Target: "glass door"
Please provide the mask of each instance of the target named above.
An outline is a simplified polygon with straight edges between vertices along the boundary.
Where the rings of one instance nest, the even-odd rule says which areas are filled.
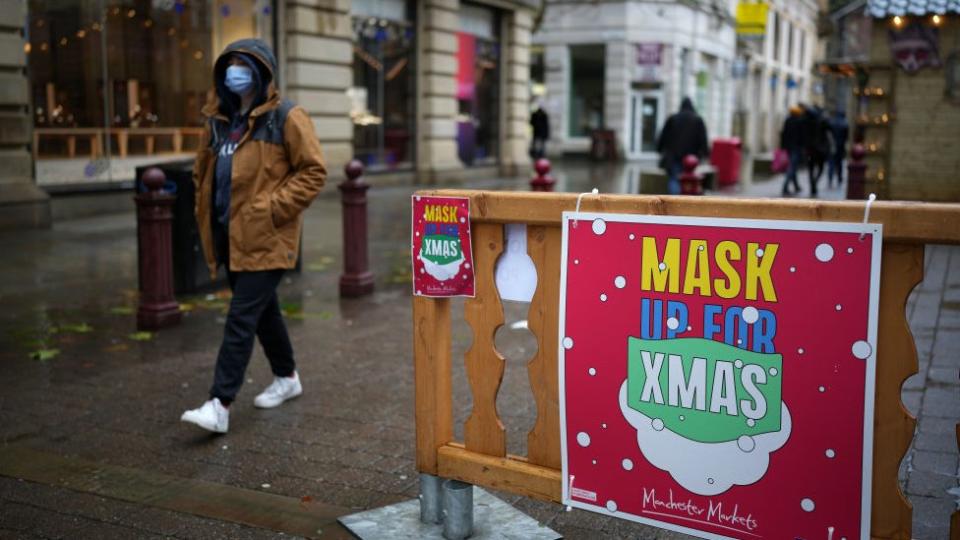
[[[659,91],[633,91],[630,96],[629,105],[629,116],[630,120],[626,147],[629,160],[648,159],[656,157],[656,139],[661,122],[661,95]]]

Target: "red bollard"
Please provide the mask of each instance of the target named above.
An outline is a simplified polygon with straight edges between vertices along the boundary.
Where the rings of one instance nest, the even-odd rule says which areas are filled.
[[[140,293],[137,315],[137,328],[141,330],[154,330],[177,324],[181,321],[181,313],[173,292],[172,235],[172,208],[176,197],[160,190],[166,182],[165,174],[156,167],[146,170],[143,176],[143,182],[149,191],[134,197],[137,207],[138,222]]]
[[[363,166],[359,160],[352,160],[344,168],[347,179],[338,186],[342,194],[343,217],[344,271],[340,279],[340,297],[357,297],[371,293],[374,289],[374,276],[369,269],[367,228],[366,193],[370,186],[362,180]]]
[[[688,195],[703,195],[702,177],[696,173],[696,169],[699,164],[699,160],[694,154],[689,154],[683,158],[682,164],[683,170],[680,178],[681,188],[681,194]]]
[[[859,200],[865,199],[865,187],[867,166],[864,160],[866,154],[864,146],[858,143],[853,145],[851,152],[851,158],[848,163],[848,169],[847,190],[846,199]]]
[[[553,192],[556,181],[549,173],[551,169],[551,164],[549,160],[545,158],[541,158],[535,161],[534,168],[536,173],[530,181],[531,190],[536,191]]]

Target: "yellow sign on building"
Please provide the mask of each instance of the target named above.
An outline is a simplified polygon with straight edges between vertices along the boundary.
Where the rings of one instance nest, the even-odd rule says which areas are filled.
[[[762,38],[765,33],[769,5],[765,2],[755,2],[742,1],[738,3],[736,13],[736,30],[739,37],[749,37]]]

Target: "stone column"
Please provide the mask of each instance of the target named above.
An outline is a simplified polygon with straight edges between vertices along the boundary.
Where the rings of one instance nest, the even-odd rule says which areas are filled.
[[[328,174],[333,178],[342,177],[343,168],[353,157],[353,126],[350,116],[350,101],[346,94],[353,81],[353,34],[350,13],[351,0],[287,0],[284,13],[284,47],[286,96],[304,108],[312,118],[325,157]]]
[[[627,136],[631,121],[629,109],[631,69],[633,61],[633,46],[624,40],[608,41],[605,46],[605,80],[604,84],[605,102],[604,120],[605,128],[613,130],[616,134],[617,155],[622,159],[628,149]]]
[[[502,135],[501,152],[501,174],[513,176],[530,170],[530,161],[528,153],[530,141],[529,123],[530,109],[530,89],[529,85],[532,14],[527,9],[518,7],[516,11],[506,13],[504,19],[502,44],[503,90],[501,100],[504,110],[501,116]]]
[[[51,219],[49,198],[46,193],[36,187],[33,176],[33,161],[30,150],[32,143],[32,130],[29,88],[26,72],[26,53],[23,26],[27,18],[27,4],[25,0],[0,0],[0,161],[3,165],[0,175],[0,230],[5,229],[37,227],[49,227]]]
[[[547,146],[547,154],[552,157],[560,156],[566,147],[569,131],[567,125],[568,121],[569,103],[572,91],[569,84],[570,74],[570,55],[568,46],[561,44],[550,44],[545,47],[546,83],[547,89],[545,109],[549,115],[551,131],[551,138]]]
[[[458,43],[456,33],[459,28],[459,0],[421,0],[418,5],[417,29],[418,89],[419,96],[417,126],[417,159],[418,181],[434,182],[446,172],[463,169],[457,154],[455,117],[457,113],[456,80]]]

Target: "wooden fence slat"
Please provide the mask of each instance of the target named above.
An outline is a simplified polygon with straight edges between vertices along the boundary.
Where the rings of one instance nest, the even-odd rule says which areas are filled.
[[[828,201],[784,199],[742,199],[707,197],[622,195],[600,195],[583,198],[581,211],[660,215],[818,221],[863,222],[865,201]],[[574,211],[578,195],[565,193],[503,192],[463,190],[423,190],[416,193],[426,196],[452,196],[471,198],[471,220],[475,223],[525,223],[529,225],[559,225],[563,211]],[[957,225],[956,218],[960,204],[892,201],[877,201],[871,205],[870,222],[884,223],[884,241],[960,244],[960,229]]]
[[[414,335],[415,393],[416,449],[417,470],[437,475],[437,449],[453,440],[452,400],[450,300],[445,298],[435,299],[413,296]]]
[[[538,279],[537,288],[528,312],[528,328],[537,337],[538,347],[536,355],[528,364],[528,374],[531,388],[537,407],[537,418],[533,428],[528,435],[528,459],[530,463],[561,469],[560,427],[559,423],[558,352],[560,272],[562,241],[561,227],[530,226],[528,230],[528,253],[537,268]]]
[[[476,284],[476,297],[465,302],[465,317],[473,332],[473,341],[470,349],[466,354],[466,367],[473,397],[473,408],[465,424],[465,444],[468,450],[492,456],[506,456],[506,441],[505,430],[496,410],[496,399],[503,377],[505,366],[504,357],[495,349],[495,334],[504,321],[504,315],[494,276],[496,262],[503,249],[504,242],[502,224],[475,224],[472,230]]]
[[[562,494],[561,471],[529,463],[521,458],[514,456],[499,457],[489,456],[467,450],[457,445],[447,445],[439,449],[439,462],[440,476],[470,483],[551,502],[561,502]]]
[[[898,475],[901,462],[912,440],[916,421],[901,402],[901,388],[904,381],[918,370],[916,347],[906,317],[906,302],[911,291],[923,278],[924,246],[884,242],[882,256],[876,372],[871,534],[873,538],[910,540],[912,528],[912,508],[900,489]]]

